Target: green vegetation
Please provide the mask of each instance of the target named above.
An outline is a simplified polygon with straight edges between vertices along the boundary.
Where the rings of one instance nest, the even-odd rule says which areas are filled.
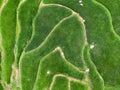
[[[0,90],[120,90],[120,28],[120,0],[0,0],[0,55]]]

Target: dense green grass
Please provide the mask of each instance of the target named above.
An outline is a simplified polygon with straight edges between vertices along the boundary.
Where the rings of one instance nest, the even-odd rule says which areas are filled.
[[[120,35],[120,11],[119,13],[120,5],[120,0],[0,0],[0,50],[1,54],[0,61],[1,65],[0,72],[1,78],[0,90],[119,90],[120,88]]]

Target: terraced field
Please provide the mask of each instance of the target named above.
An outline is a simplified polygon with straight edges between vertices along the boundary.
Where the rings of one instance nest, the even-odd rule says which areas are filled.
[[[0,90],[120,90],[120,0],[0,0],[0,55]]]

